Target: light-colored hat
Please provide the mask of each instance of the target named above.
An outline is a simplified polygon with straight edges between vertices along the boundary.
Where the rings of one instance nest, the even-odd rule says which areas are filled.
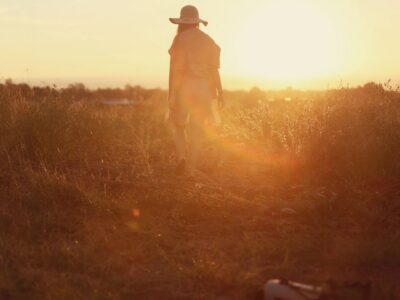
[[[180,18],[169,18],[170,21],[175,24],[196,24],[201,23],[207,26],[208,22],[204,20],[199,18],[199,13],[196,7],[191,5],[187,5],[182,8],[180,14]]]

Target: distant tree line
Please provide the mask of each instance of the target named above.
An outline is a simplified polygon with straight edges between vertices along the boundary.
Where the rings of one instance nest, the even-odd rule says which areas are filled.
[[[124,99],[138,101],[143,101],[149,99],[166,99],[166,92],[161,89],[146,89],[138,85],[133,86],[127,85],[123,88],[106,88],[90,89],[81,83],[77,83],[71,84],[64,88],[58,88],[56,85],[39,87],[40,86],[31,86],[25,83],[15,83],[9,79],[0,84],[0,97],[13,95],[17,95],[23,98],[33,100],[41,100],[50,98],[81,101],[88,100],[115,100]]]
[[[0,98],[8,99],[10,95],[25,99],[41,101],[48,99],[59,99],[73,101],[87,101],[118,100],[125,99],[133,101],[145,101],[150,99],[161,101],[166,100],[167,96],[167,91],[159,88],[153,89],[147,89],[139,85],[127,85],[123,88],[104,88],[90,89],[81,83],[77,83],[71,84],[64,88],[59,88],[55,85],[49,86],[31,86],[25,83],[15,83],[10,79],[0,82]],[[329,90],[297,90],[290,87],[285,89],[264,91],[257,87],[247,90],[239,90],[225,91],[225,96],[230,102],[251,107],[265,101],[274,102],[279,102],[308,100],[312,99],[317,100],[330,94],[335,96],[341,93],[352,94],[356,97],[358,93],[368,94],[374,96],[381,94],[394,93],[399,95],[399,86],[395,89],[391,87],[390,80],[383,84],[379,84],[372,82],[366,84],[355,88],[341,87]]]

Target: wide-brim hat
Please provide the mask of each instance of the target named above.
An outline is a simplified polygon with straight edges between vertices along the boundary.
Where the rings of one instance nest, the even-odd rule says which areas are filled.
[[[199,13],[196,7],[191,5],[187,5],[182,8],[180,14],[180,18],[169,18],[170,21],[175,24],[196,24],[201,23],[205,25],[206,26],[208,25],[208,21],[199,18]]]

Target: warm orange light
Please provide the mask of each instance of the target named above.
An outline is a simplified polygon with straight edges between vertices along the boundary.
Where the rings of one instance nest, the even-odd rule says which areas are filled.
[[[340,47],[337,36],[337,28],[332,17],[325,15],[314,6],[305,6],[303,2],[300,6],[298,1],[283,0],[273,2],[261,8],[247,20],[241,32],[238,33],[237,48],[237,55],[242,72],[248,76],[263,78],[272,78],[280,80],[297,80],[310,79],[322,76],[333,76],[340,66]]]
[[[140,210],[138,209],[132,209],[132,213],[133,217],[137,218],[140,217]]]

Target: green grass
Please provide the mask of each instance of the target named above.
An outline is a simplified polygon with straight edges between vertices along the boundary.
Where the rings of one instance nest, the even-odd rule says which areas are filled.
[[[163,119],[166,104],[151,98],[144,103],[133,107],[106,107],[94,103],[54,98],[33,99],[3,85],[0,97],[0,298],[11,299],[253,299],[265,280],[280,277],[318,284],[328,278],[360,280],[373,279],[375,299],[394,299],[400,273],[400,184],[400,95],[396,93],[370,87],[322,92],[310,100],[263,102],[235,99],[223,112],[224,125],[206,145],[201,166],[207,174],[189,179],[174,176],[174,149],[169,130]],[[293,208],[297,214],[284,213],[283,208]]]

